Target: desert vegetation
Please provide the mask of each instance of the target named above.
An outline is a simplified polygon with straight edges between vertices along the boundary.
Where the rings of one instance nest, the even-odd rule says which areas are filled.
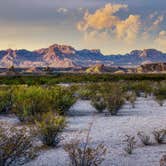
[[[151,139],[149,135],[146,135],[142,130],[140,133],[140,130],[137,134],[137,135],[142,143],[144,144],[142,145],[148,146],[146,145],[151,145],[152,143],[151,144]]]
[[[166,129],[160,129],[158,130],[154,130],[153,133],[155,139],[158,144],[166,143]]]
[[[100,74],[74,73],[56,73],[58,74],[43,76],[1,76],[0,79],[0,84],[13,85],[13,84],[18,85],[22,84],[35,85],[40,85],[47,84],[52,85],[60,83],[85,83],[92,82],[90,83],[96,82],[94,83],[101,82],[115,82],[123,80],[130,81],[148,81],[159,81],[166,80],[166,75],[164,74],[143,74],[145,73],[139,74],[108,74],[104,73]]]
[[[87,131],[86,136],[84,140],[80,140],[76,138],[69,143],[65,144],[64,149],[68,154],[70,159],[70,165],[73,166],[99,166],[104,160],[104,156],[106,155],[107,149],[104,144],[100,144],[94,147],[90,145],[91,138],[90,137],[90,133],[93,126],[94,121],[90,123]]]
[[[126,135],[124,140],[123,141],[126,145],[124,149],[124,151],[128,154],[132,154],[136,143],[135,137],[134,136]]]
[[[1,113],[5,112],[7,113],[11,112],[16,114],[19,118],[21,121],[28,122],[34,122],[35,119],[40,119],[41,115],[50,111],[52,111],[58,114],[65,114],[68,110],[75,102],[76,101],[74,96],[72,90],[65,88],[57,86],[52,87],[32,86],[21,85],[19,86],[9,87],[5,87],[0,89],[0,96],[1,100],[0,103],[0,107]]]
[[[149,76],[135,76],[139,79],[134,81],[133,76],[124,76],[124,80],[119,80],[119,76],[110,76],[114,79],[108,83],[106,80],[107,76],[101,76],[102,82],[91,83],[87,75],[85,76],[78,76],[77,81],[74,80],[76,76],[74,75],[70,77],[64,75],[60,76],[63,83],[69,79],[73,79],[75,83],[65,86],[54,84],[56,81],[52,77],[44,78],[41,77],[36,83],[33,82],[35,78],[28,79],[19,77],[9,81],[10,78],[6,78],[9,82],[5,85],[0,85],[0,116],[4,117],[8,117],[8,115],[15,115],[19,120],[18,127],[14,126],[7,129],[1,126],[0,133],[1,140],[0,160],[2,166],[9,165],[13,165],[13,163],[17,163],[17,165],[24,164],[34,158],[38,153],[35,146],[34,141],[40,142],[40,146],[48,149],[51,148],[56,149],[63,146],[63,153],[67,154],[70,165],[87,166],[100,165],[104,163],[106,152],[112,150],[111,148],[107,148],[103,142],[94,143],[90,136],[85,135],[83,140],[79,138],[70,139],[70,132],[65,130],[68,126],[73,125],[74,117],[77,121],[76,125],[83,125],[82,120],[87,117],[78,117],[80,118],[70,116],[74,105],[79,101],[84,102],[88,101],[95,110],[94,115],[103,119],[92,125],[97,128],[98,123],[108,123],[98,132],[103,133],[105,129],[113,131],[116,126],[113,126],[119,123],[118,119],[123,120],[127,115],[129,118],[121,124],[120,128],[125,129],[125,125],[132,120],[132,116],[136,113],[133,111],[130,117],[127,112],[134,110],[137,110],[139,99],[148,101],[150,96],[156,104],[159,108],[164,109],[164,104],[166,97],[166,80],[160,80],[163,76],[157,79],[155,75]],[[122,150],[131,155],[137,152],[138,148],[146,147],[147,148],[155,146],[165,146],[166,140],[166,134],[164,126],[163,128],[154,128],[149,135],[142,127],[142,130],[135,131],[135,135],[127,132],[124,141],[125,146]],[[131,105],[130,106],[127,111],[122,112],[123,108],[127,104]],[[136,121],[133,120],[133,127],[139,119],[135,115]],[[161,124],[156,122],[153,118],[150,122],[156,124]],[[87,105],[83,105],[80,109],[86,109]],[[156,118],[160,114],[156,110],[155,114]],[[90,78],[95,80],[98,76],[93,76]],[[14,85],[8,85],[14,80]],[[33,135],[30,131],[33,125]],[[75,132],[75,127],[70,130]],[[81,83],[80,79],[84,79],[83,83]],[[147,115],[139,118],[147,118]],[[117,132],[122,131],[118,128]],[[62,135],[67,132],[65,137]],[[85,125],[89,122],[85,121]],[[13,133],[15,137],[11,137]],[[15,145],[16,149],[11,145]],[[145,79],[140,80],[140,77]],[[101,136],[99,134],[96,138]],[[141,146],[137,143],[140,142]]]
[[[5,124],[0,123],[0,165],[3,166],[17,165],[21,165],[29,161],[35,157],[36,155],[35,150],[33,146],[33,140],[34,136],[31,132],[29,128],[25,127],[20,128],[20,129],[16,127],[10,127]]]
[[[44,145],[51,146],[55,146],[60,142],[61,138],[59,134],[64,128],[66,123],[65,120],[65,118],[54,114],[55,113],[49,112],[45,114],[44,113],[41,119],[39,120],[41,121],[36,121],[36,124],[39,135],[39,137],[43,143]]]
[[[0,89],[0,113],[8,113],[6,112],[10,111],[12,104],[12,88],[8,88],[2,87]]]

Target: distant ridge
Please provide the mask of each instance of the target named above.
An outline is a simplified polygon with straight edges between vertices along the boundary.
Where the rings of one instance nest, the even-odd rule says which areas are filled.
[[[36,67],[45,67],[47,66],[57,68],[72,68],[87,67],[98,64],[103,64],[106,66],[119,66],[123,67],[128,66],[132,67],[133,66],[138,66],[142,64],[161,62],[166,62],[166,53],[153,49],[135,50],[134,50],[127,54],[123,55],[103,55],[98,49],[94,50],[82,49],[84,50],[77,50],[73,47],[71,46],[54,44],[47,48],[44,48],[33,51],[29,51],[24,49],[16,50],[9,49],[0,51],[0,67],[3,68],[1,67],[7,68],[11,66],[23,68]]]

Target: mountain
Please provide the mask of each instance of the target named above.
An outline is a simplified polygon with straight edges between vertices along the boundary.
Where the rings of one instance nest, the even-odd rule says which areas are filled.
[[[97,64],[95,65],[94,65],[86,69],[86,72],[89,73],[101,73],[109,71],[107,70],[109,69],[102,64]]]
[[[139,73],[155,73],[153,72],[157,73],[162,72],[166,72],[166,63],[149,63],[151,64],[146,64],[140,65],[140,66],[136,68],[136,72]]]
[[[127,69],[120,67],[116,67],[106,66],[103,64],[95,64],[97,65],[92,65],[92,66],[87,68],[85,71],[87,73],[123,73],[121,72],[126,73],[127,71]]]
[[[100,52],[101,51],[96,49],[91,50],[85,49],[81,50],[77,50],[71,46],[54,44],[47,48],[37,49],[39,50],[30,51],[23,49],[19,50],[15,50],[9,49],[0,51],[0,67],[8,67],[12,66],[25,68],[28,67],[28,68],[33,67],[43,67],[47,66],[57,68],[72,68],[87,67],[98,64],[103,64],[106,66],[137,66],[145,63],[160,62],[166,62],[166,54],[154,49],[135,50],[129,53],[130,54],[120,55],[104,55]]]

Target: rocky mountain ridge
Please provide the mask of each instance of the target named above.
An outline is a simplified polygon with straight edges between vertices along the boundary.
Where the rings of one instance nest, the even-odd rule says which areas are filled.
[[[43,67],[48,66],[58,68],[67,68],[71,67],[73,68],[86,67],[97,64],[103,64],[106,66],[136,66],[147,63],[158,62],[166,62],[166,53],[162,53],[162,52],[154,49],[134,50],[127,54],[123,55],[104,55],[99,51],[101,50],[91,50],[85,49],[81,50],[77,50],[71,46],[54,44],[47,48],[44,48],[33,51],[29,51],[24,49],[16,50],[9,49],[0,51],[0,67],[9,67],[13,65],[13,66],[18,67]]]

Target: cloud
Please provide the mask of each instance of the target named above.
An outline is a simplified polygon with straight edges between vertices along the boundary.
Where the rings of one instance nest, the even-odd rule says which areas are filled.
[[[113,36],[114,37],[121,40],[130,41],[135,39],[139,32],[141,23],[140,16],[138,15],[129,15],[126,19],[122,19],[115,14],[122,9],[127,9],[128,7],[127,5],[121,4],[110,4],[106,4],[105,7],[97,10],[92,14],[91,14],[87,11],[84,15],[84,19],[77,24],[77,29],[80,31],[86,32],[86,36],[88,31],[98,31],[98,33],[104,32],[102,31],[107,31],[107,35],[112,34]]]
[[[66,8],[58,8],[57,11],[59,13],[67,13],[68,11],[68,9]]]
[[[166,30],[161,30],[163,31],[160,31],[155,41],[160,47],[165,48],[165,52],[166,50]]]
[[[152,14],[150,14],[152,15],[147,18],[149,18],[148,22],[150,22],[149,25],[150,26],[145,26],[144,30],[145,32],[143,33],[147,35],[146,36],[150,35],[150,33],[154,31],[159,30],[160,26],[164,20],[164,15],[158,15],[158,13],[156,12]],[[146,21],[145,24],[147,24]]]
[[[130,49],[154,48],[162,50],[166,47],[166,31],[162,31],[160,26],[164,20],[164,13],[158,11],[151,13],[144,18],[143,15],[132,13],[131,15],[128,5],[122,4],[113,4],[109,3],[103,7],[98,9],[92,13],[87,10],[82,18],[77,24],[77,30],[82,33],[83,37],[81,42],[86,46],[92,48],[94,47],[105,48],[111,52],[117,53],[119,50],[119,46],[121,52],[126,52]]]
[[[127,5],[118,4],[114,5],[110,4],[106,4],[105,7],[97,10],[96,11],[94,14],[91,14],[87,11],[84,15],[83,21],[80,21],[77,26],[80,31],[85,31],[89,28],[94,28],[92,29],[100,30],[104,28],[113,28],[113,26],[119,22],[119,18],[116,16],[114,14],[119,11],[119,10],[123,8],[127,8]]]
[[[153,23],[154,26],[157,26],[161,24],[164,19],[164,15],[161,15],[157,17],[157,18]]]
[[[153,19],[157,14],[158,16],[158,12],[156,11],[152,13],[148,16],[150,18],[148,19]]]
[[[116,30],[116,34],[118,38],[123,40],[123,39],[130,42],[131,41],[135,40],[139,32],[140,27],[141,23],[140,20],[140,16],[138,15],[129,15],[129,16],[126,20],[120,21],[117,23]]]

